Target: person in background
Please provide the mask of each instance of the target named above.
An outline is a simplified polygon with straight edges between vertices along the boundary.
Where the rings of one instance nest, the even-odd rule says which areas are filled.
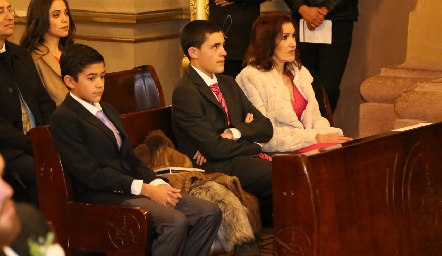
[[[93,48],[80,44],[74,44],[63,51],[60,61],[62,77],[70,91],[63,102],[56,110],[51,120],[50,126],[54,141],[61,160],[73,177],[74,199],[79,202],[105,204],[135,206],[148,208],[152,218],[153,228],[157,236],[152,245],[152,256],[167,255],[207,256],[209,252],[221,221],[221,211],[216,204],[188,195],[173,187],[161,179],[136,156],[127,135],[124,130],[119,114],[114,108],[100,101],[104,90],[105,65],[103,56]]]
[[[298,48],[301,54],[301,59],[303,64],[306,68],[319,74],[323,82],[324,87],[329,99],[332,111],[334,112],[337,106],[340,93],[340,85],[346,66],[352,43],[353,26],[354,22],[358,20],[358,0],[284,0],[292,12],[292,16],[298,25],[301,18],[305,20],[309,30],[314,30],[323,23],[324,20],[331,20],[332,24],[332,40],[331,44],[304,43],[298,43]]]
[[[23,48],[6,40],[14,33],[14,12],[10,3],[6,0],[0,0],[0,104],[0,152],[5,159],[6,165],[5,178],[12,182],[16,198],[23,194],[22,200],[30,200],[33,204],[38,205],[37,183],[35,173],[34,161],[30,139],[28,135],[29,129],[36,126],[48,124],[51,116],[55,109],[55,102],[52,100],[42,84],[31,55]]]
[[[254,22],[260,14],[260,4],[267,0],[232,0],[228,1],[222,0],[209,0],[209,20],[217,24],[223,30],[225,37],[225,49],[228,53],[225,59],[224,72],[222,73],[234,77],[242,70],[242,61],[245,55],[250,39],[250,34],[251,28]]]
[[[43,84],[53,100],[56,102],[57,106],[63,101],[68,91],[61,78],[59,59],[64,48],[72,44],[75,33],[75,26],[71,16],[67,0],[31,0],[28,7],[26,24],[26,28],[20,40],[20,45],[27,49],[31,54],[35,62],[39,74]]]
[[[267,152],[280,152],[293,151],[312,146],[319,147],[326,146],[332,143],[343,143],[352,139],[342,135],[342,129],[331,127],[327,119],[321,116],[315,94],[311,84],[313,79],[308,70],[301,65],[296,49],[295,29],[290,16],[280,13],[261,14],[252,27],[251,40],[244,63],[247,65],[236,78],[238,84],[255,107],[272,121],[274,133],[272,139],[263,145],[263,150]]]
[[[28,204],[21,203],[17,204],[11,199],[13,191],[10,185],[3,179],[3,175],[5,164],[3,157],[0,154],[0,255],[13,256],[26,256],[30,255],[30,248],[28,242],[34,243],[34,245],[37,245],[38,239],[44,239],[48,237],[50,230],[46,220],[40,212],[34,207]],[[63,249],[57,244],[52,244],[49,240],[48,242],[47,253],[43,255],[60,256],[64,255]]]

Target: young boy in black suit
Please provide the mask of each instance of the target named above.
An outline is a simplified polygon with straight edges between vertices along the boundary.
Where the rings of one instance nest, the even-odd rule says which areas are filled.
[[[254,195],[261,201],[267,201],[272,199],[272,189],[271,162],[265,159],[257,157],[262,151],[260,143],[264,143],[270,140],[273,134],[272,123],[249,101],[233,78],[229,76],[220,74],[224,71],[224,64],[226,53],[223,46],[225,41],[223,32],[215,23],[204,20],[196,20],[187,24],[183,29],[181,35],[181,46],[185,55],[190,59],[190,64],[184,76],[179,81],[173,92],[172,101],[172,123],[178,149],[192,159],[195,167],[204,169],[208,172],[219,172],[238,177],[243,188],[248,192]],[[222,95],[212,91],[218,89]]]
[[[62,78],[70,91],[66,98],[53,115],[50,126],[56,146],[62,161],[72,175],[75,200],[82,202],[137,206],[148,208],[153,218],[154,231],[159,235],[152,245],[152,255],[208,255],[221,220],[221,211],[215,204],[187,195],[172,187],[162,180],[157,178],[154,172],[143,164],[135,155],[116,110],[109,105],[100,102],[104,87],[105,64],[103,56],[94,49],[85,45],[76,44],[65,49],[60,60]]]

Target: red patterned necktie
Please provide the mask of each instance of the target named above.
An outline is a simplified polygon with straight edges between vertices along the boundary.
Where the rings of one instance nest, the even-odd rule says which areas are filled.
[[[270,161],[272,161],[272,157],[264,153],[259,153],[257,156],[260,158]]]
[[[113,132],[117,142],[119,148],[121,147],[122,141],[121,137],[116,128],[113,124],[104,114],[102,110],[101,110],[96,113],[96,117],[101,121]]]
[[[216,83],[209,86],[209,87],[211,90],[216,96],[219,102],[223,108],[226,114],[228,125],[229,127],[230,125],[230,121],[227,106],[224,98],[221,91],[220,90],[217,84]]]

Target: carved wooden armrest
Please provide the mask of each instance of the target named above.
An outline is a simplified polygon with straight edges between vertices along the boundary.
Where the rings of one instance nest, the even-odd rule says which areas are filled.
[[[67,227],[69,230],[69,244],[78,249],[87,248],[90,250],[106,248],[118,248],[122,253],[130,251],[132,253],[149,252],[151,244],[152,234],[152,218],[147,209],[139,207],[118,206],[108,205],[100,205],[77,203],[69,202],[67,206],[68,208],[68,220]],[[92,233],[90,229],[94,229]]]

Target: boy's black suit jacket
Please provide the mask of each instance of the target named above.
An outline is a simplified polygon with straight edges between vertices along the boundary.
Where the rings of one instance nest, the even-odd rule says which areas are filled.
[[[122,145],[119,149],[113,132],[102,122],[68,94],[65,100],[57,109],[52,117],[50,126],[54,141],[62,162],[73,177],[73,185],[74,195],[77,201],[110,204],[120,204],[125,200],[135,197],[131,192],[131,185],[134,179],[142,179],[146,184],[157,178],[154,172],[143,164],[135,155],[128,137],[125,132],[119,115],[115,109],[106,103],[100,103],[104,113],[119,131],[122,139]]]
[[[261,146],[253,142],[265,142],[271,139],[273,132],[273,128],[270,120],[261,114],[246,97],[238,85],[232,77],[220,74],[216,74],[218,85],[225,99],[227,105],[231,126],[238,129],[241,133],[241,138],[236,141],[228,139],[224,139],[219,135],[228,128],[226,115],[221,105],[213,93],[193,67],[189,66],[185,75],[178,83],[173,93],[172,100],[172,123],[177,143],[178,149],[192,159],[197,149],[207,158],[208,162],[206,166],[210,168],[209,172],[223,172],[223,165],[238,156],[248,156],[255,155],[261,152]],[[247,113],[253,114],[254,120],[250,123],[244,123]]]

